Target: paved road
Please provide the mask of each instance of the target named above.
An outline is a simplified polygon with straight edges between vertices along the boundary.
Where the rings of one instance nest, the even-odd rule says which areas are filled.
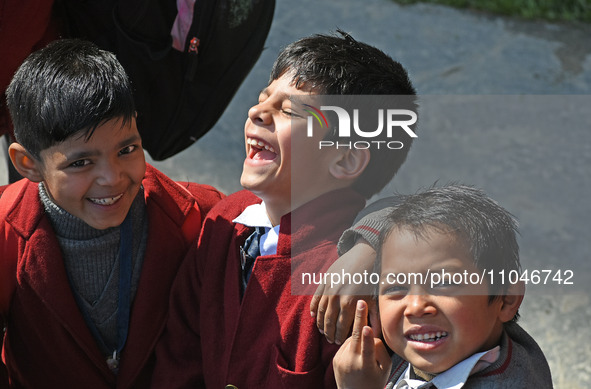
[[[214,185],[228,193],[240,189],[238,183],[244,153],[242,132],[247,110],[255,101],[259,90],[265,86],[271,65],[281,47],[302,36],[343,29],[358,39],[381,48],[408,68],[425,105],[419,138],[401,172],[384,192],[411,192],[435,182],[459,181],[482,187],[517,217],[521,226],[521,254],[525,269],[574,270],[574,285],[530,286],[521,310],[522,324],[539,342],[549,358],[556,388],[591,388],[591,342],[580,340],[591,338],[590,278],[591,268],[589,258],[591,235],[585,223],[591,219],[591,130],[591,38],[591,26],[526,22],[429,5],[400,6],[387,0],[302,0],[296,1],[278,0],[275,19],[263,55],[214,129],[188,150],[168,160],[154,164],[176,179],[197,181]],[[7,181],[2,169],[0,182]]]
[[[387,191],[411,192],[435,182],[460,181],[482,187],[519,218],[521,229],[521,254],[524,267],[530,270],[574,270],[574,285],[529,286],[521,312],[523,326],[534,335],[547,355],[556,388],[591,388],[591,346],[584,339],[591,338],[590,277],[591,234],[586,226],[591,217],[591,118],[591,26],[527,22],[429,5],[400,6],[387,0],[305,0],[296,2],[279,0],[275,18],[264,54],[215,129],[193,147],[173,159],[156,165],[180,179],[193,179],[214,184],[228,192],[237,190],[243,155],[242,125],[248,109],[266,83],[269,69],[279,49],[295,39],[314,33],[324,33],[340,27],[360,40],[368,42],[384,50],[407,67],[424,101],[434,115],[422,115],[421,134],[401,172]]]

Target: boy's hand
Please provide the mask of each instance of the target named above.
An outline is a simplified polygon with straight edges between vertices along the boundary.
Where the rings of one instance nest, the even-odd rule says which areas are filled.
[[[372,271],[376,253],[370,245],[363,241],[358,243],[328,268],[327,273],[342,275],[344,273],[353,275],[357,274],[362,275],[366,274],[367,281],[360,284],[336,283],[332,285],[319,285],[312,299],[310,307],[311,316],[316,318],[318,328],[325,336],[329,343],[342,344],[350,332],[355,313],[355,304],[360,298],[368,302],[370,323],[377,337],[381,333],[375,300],[371,297],[375,286],[369,282],[369,275]],[[329,277],[329,282],[333,280]]]
[[[374,338],[374,334],[371,328],[367,326],[367,304],[362,300],[358,300],[353,327],[352,335],[337,352],[333,360],[333,365],[338,388],[343,389],[354,389],[358,388],[369,389],[382,389],[386,384],[391,366],[390,356],[381,340]]]

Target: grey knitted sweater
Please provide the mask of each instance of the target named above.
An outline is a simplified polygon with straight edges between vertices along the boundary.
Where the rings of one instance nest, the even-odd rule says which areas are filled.
[[[55,204],[41,182],[39,186],[39,194],[47,215],[56,234],[62,253],[65,269],[78,305],[88,325],[97,329],[96,340],[99,347],[105,355],[111,355],[117,346],[117,321],[119,278],[119,256],[120,228],[116,227],[100,230],[95,229]],[[132,302],[138,285],[147,239],[147,214],[142,190],[141,189],[131,207],[133,238],[133,263],[131,297]]]

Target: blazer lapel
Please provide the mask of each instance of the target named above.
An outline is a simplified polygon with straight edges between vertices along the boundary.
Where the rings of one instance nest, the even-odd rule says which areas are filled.
[[[28,284],[42,302],[61,324],[71,335],[74,340],[97,366],[101,367],[107,377],[114,377],[108,369],[102,356],[90,332],[74,299],[64,265],[59,245],[49,221],[44,215],[44,211],[38,196],[38,183],[28,182],[25,189],[19,195],[19,205],[12,210],[6,220],[27,242],[28,249],[20,260],[17,266],[17,283],[22,284]]]
[[[34,248],[25,256],[25,260],[20,262],[17,269],[17,275],[23,282],[28,284],[47,308],[70,334],[74,340],[97,366],[102,367],[103,372],[107,375],[112,375],[106,365],[103,357],[83,318],[74,298],[63,262],[59,245],[52,231],[48,219],[42,218],[37,229],[30,238],[29,246]]]
[[[118,384],[124,387],[133,381],[152,354],[156,343],[166,323],[168,303],[171,285],[187,250],[188,246],[181,234],[179,224],[163,212],[157,207],[148,205],[148,211],[149,225],[146,252],[143,264],[137,293],[132,305],[129,335],[122,354],[121,367],[121,372],[118,378]],[[166,239],[160,238],[166,235]]]

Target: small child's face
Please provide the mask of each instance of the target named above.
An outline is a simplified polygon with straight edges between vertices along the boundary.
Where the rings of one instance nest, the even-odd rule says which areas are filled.
[[[41,159],[40,168],[44,184],[55,203],[71,214],[81,219],[93,228],[102,229],[119,226],[123,222],[140,187],[146,168],[141,139],[134,119],[123,127],[121,119],[113,119],[97,127],[90,139],[86,141],[84,136],[76,134],[62,142],[42,151],[40,155]]]
[[[315,131],[313,139],[306,137],[306,119],[302,114],[302,110],[292,106],[290,96],[299,95],[310,95],[310,93],[296,88],[292,83],[292,76],[288,73],[268,84],[270,85],[260,93],[258,103],[249,110],[245,126],[245,143],[246,153],[240,185],[261,197],[267,204],[280,209],[282,214],[327,191],[330,158],[334,157],[335,151],[318,150],[318,141],[326,134],[326,129]],[[292,151],[297,153],[292,161]],[[292,125],[298,127],[292,130]]]
[[[382,267],[379,303],[380,316],[385,341],[393,351],[421,370],[433,374],[442,372],[477,352],[489,350],[499,343],[502,332],[502,321],[499,317],[502,303],[499,299],[489,303],[488,284],[476,285],[462,282],[455,284],[444,281],[431,285],[433,273],[469,274],[481,272],[475,267],[469,250],[451,234],[444,234],[432,229],[427,231],[425,236],[417,237],[407,230],[395,228],[384,244],[382,252]],[[422,284],[416,283],[396,284],[386,278],[389,273],[409,275],[418,273],[426,276],[429,270],[429,276]]]

